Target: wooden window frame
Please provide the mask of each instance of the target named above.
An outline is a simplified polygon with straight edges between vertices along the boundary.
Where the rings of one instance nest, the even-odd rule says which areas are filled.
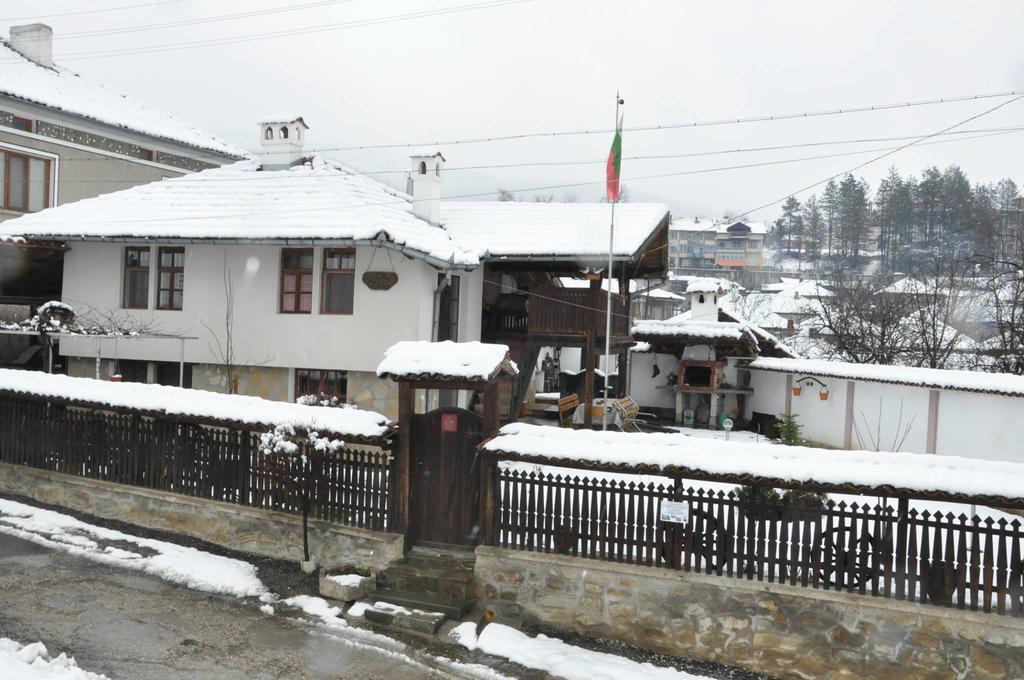
[[[321,298],[320,313],[327,315],[352,315],[354,311],[355,277],[355,266],[356,248],[325,248],[323,251],[321,272]],[[327,309],[328,297],[327,293],[328,289],[327,282],[329,276],[351,275],[353,280],[352,293],[352,299],[350,303],[351,311],[332,311]],[[333,254],[338,254],[342,257],[351,256],[353,261],[352,269],[328,269],[328,259]]]
[[[152,263],[152,254],[150,246],[126,246],[123,251],[122,264],[122,279],[123,283],[122,300],[122,308],[127,309],[149,309],[150,287],[150,279]],[[129,304],[130,299],[129,286],[129,272],[145,272],[146,288],[146,301],[144,305],[140,306],[133,306]],[[145,267],[129,265],[129,252],[146,253],[149,257],[148,263]]]
[[[348,371],[340,369],[321,369],[295,368],[295,398],[311,394],[313,395],[324,394],[331,396],[338,396],[339,400],[344,403],[348,403]],[[325,374],[332,373],[338,374],[335,382],[344,382],[344,394],[339,396],[323,390],[325,379]],[[318,389],[311,391],[302,389],[302,383],[304,380],[301,376],[302,373],[311,373],[313,372],[320,373]]]
[[[39,210],[44,210],[50,207],[50,200],[52,159],[26,154],[0,147],[0,151],[3,155],[4,170],[3,174],[4,180],[4,185],[0,190],[0,208],[14,212],[24,213],[39,212],[30,210],[31,198],[31,161],[35,160],[45,163],[44,176],[45,180],[43,188],[43,207]],[[9,199],[11,182],[10,162],[12,158],[24,159],[26,168],[23,194],[24,208],[11,207]]]
[[[183,307],[184,281],[184,260],[185,248],[181,246],[158,247],[157,268],[157,288],[156,309],[167,311],[181,311]],[[173,256],[176,252],[182,254],[182,266],[178,267],[173,265]],[[174,274],[180,272],[182,275],[182,288],[176,288],[174,284]],[[172,265],[164,267],[163,262],[163,256],[166,252],[172,255]],[[180,292],[182,306],[174,307],[174,292]],[[168,274],[169,287],[165,288],[161,285],[161,276],[164,272]],[[161,305],[161,294],[164,290],[168,292],[168,306]]]
[[[311,248],[282,248],[280,259],[279,288],[279,299],[278,312],[282,314],[312,314],[313,308],[312,299],[313,295],[312,284],[315,268],[315,249]],[[295,268],[285,268],[285,253],[296,252],[302,253],[307,251],[314,257],[314,263],[307,269],[301,267]],[[311,284],[310,297],[310,310],[301,311],[301,297],[302,293],[301,279],[304,274],[309,274]],[[289,293],[285,292],[285,276],[294,273],[297,277],[295,290]],[[284,303],[287,295],[294,296],[294,309],[286,312]]]
[[[461,319],[461,301],[462,297],[461,284],[461,277],[457,275],[452,275],[445,289],[441,291],[437,322],[438,326],[437,337],[438,341],[447,340],[458,341]],[[444,280],[444,274],[438,273],[438,285]],[[450,336],[454,330],[454,337]]]
[[[34,121],[31,119],[19,116],[12,116],[12,127],[19,130],[30,133],[34,133]]]

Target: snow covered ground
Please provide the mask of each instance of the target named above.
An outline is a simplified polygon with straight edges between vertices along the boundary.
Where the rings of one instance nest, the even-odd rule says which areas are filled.
[[[544,671],[567,680],[699,680],[707,677],[693,675],[673,668],[657,667],[648,663],[641,663],[620,656],[584,649],[544,635],[533,637],[503,624],[494,623],[487,625],[477,637],[475,622],[466,622],[453,629],[451,636],[468,649],[478,649],[492,655],[503,657],[527,667]]]
[[[196,590],[242,597],[262,595],[267,590],[257,576],[255,566],[245,562],[162,541],[137,537],[83,522],[67,515],[9,500],[0,499],[0,532],[14,536],[52,549],[56,549],[103,563],[142,571]]]
[[[24,645],[4,637],[0,637],[0,676],[5,680],[108,680],[106,676],[89,672],[78,667],[74,658],[63,653],[52,657],[44,644],[40,642]]]

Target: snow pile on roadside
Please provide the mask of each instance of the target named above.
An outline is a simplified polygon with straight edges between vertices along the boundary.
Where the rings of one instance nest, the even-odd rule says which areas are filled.
[[[706,680],[704,676],[696,676],[673,668],[657,667],[648,663],[641,663],[616,655],[593,651],[567,644],[560,640],[542,635],[531,637],[511,627],[496,623],[488,624],[478,638],[475,632],[476,623],[466,622],[452,630],[451,636],[469,650],[478,649],[486,653],[503,657],[527,667],[544,671],[569,680]]]
[[[110,565],[135,569],[199,591],[232,595],[237,597],[258,596],[267,591],[257,575],[255,567],[249,563],[158,540],[137,537],[83,522],[67,515],[0,498],[0,533],[5,533],[50,548],[60,550]]]
[[[5,680],[107,680],[107,676],[90,672],[80,668],[73,657],[67,657],[64,653],[52,658],[45,645],[40,642],[24,645],[10,639],[0,637],[0,670]]]
[[[207,391],[141,383],[122,383],[13,369],[0,369],[0,392],[11,392],[135,410],[243,423],[261,428],[270,425],[290,425],[296,429],[341,435],[348,438],[377,438],[388,434],[389,420],[379,413],[353,408],[332,408],[273,401],[256,397],[222,394]]]

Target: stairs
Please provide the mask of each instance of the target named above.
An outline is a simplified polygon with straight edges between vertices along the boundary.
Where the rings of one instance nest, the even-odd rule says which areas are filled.
[[[382,602],[414,610],[440,612],[453,619],[461,619],[475,604],[473,593],[473,570],[475,555],[471,552],[440,548],[430,548],[418,546],[413,548],[404,560],[389,567],[379,574],[377,590],[370,598],[375,602]]]

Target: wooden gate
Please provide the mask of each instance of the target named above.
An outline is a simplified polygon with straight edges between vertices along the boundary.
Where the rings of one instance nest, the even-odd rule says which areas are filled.
[[[410,520],[412,543],[461,544],[473,545],[478,541],[479,523],[480,464],[476,448],[481,440],[483,417],[462,408],[446,407],[423,414],[416,414],[411,417],[411,479]]]

